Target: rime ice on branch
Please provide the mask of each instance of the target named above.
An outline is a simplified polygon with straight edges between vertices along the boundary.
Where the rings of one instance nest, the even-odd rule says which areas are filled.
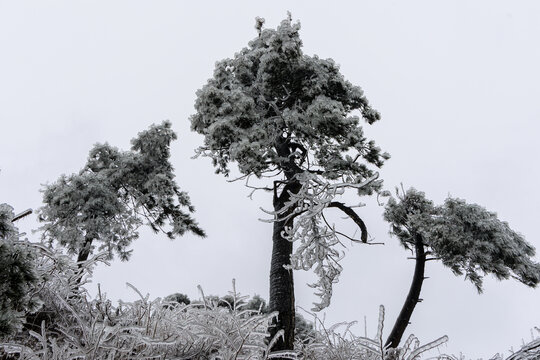
[[[340,251],[339,247],[342,243],[340,237],[344,237],[354,242],[368,243],[367,234],[367,229],[364,223],[352,209],[334,200],[345,193],[346,188],[361,189],[379,181],[376,173],[361,184],[341,183],[330,183],[322,180],[313,173],[306,172],[298,175],[298,180],[302,185],[299,193],[290,195],[290,199],[280,211],[268,211],[261,209],[275,218],[263,221],[268,222],[294,220],[290,226],[285,227],[283,235],[288,241],[297,243],[297,248],[291,256],[291,264],[284,266],[288,269],[301,270],[311,270],[314,266],[314,272],[319,278],[317,282],[309,285],[317,290],[315,294],[322,300],[314,305],[313,311],[319,311],[329,306],[331,301],[333,284],[338,282],[342,267],[339,262],[345,255],[344,251]],[[324,210],[333,207],[341,209],[347,213],[352,212],[349,216],[355,221],[361,231],[361,239],[355,239],[338,231],[334,225],[329,223],[324,214]]]

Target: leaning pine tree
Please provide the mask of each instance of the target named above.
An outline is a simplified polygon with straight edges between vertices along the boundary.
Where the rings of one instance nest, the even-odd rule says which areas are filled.
[[[390,157],[364,136],[360,121],[360,116],[370,125],[379,119],[379,113],[370,107],[360,88],[345,80],[333,60],[304,55],[299,35],[300,25],[292,22],[290,16],[275,29],[262,29],[263,19],[257,19],[258,36],[232,58],[219,61],[216,65],[214,75],[202,89],[197,92],[196,112],[191,118],[192,129],[204,136],[204,145],[197,150],[199,154],[211,158],[218,174],[229,175],[229,162],[236,162],[244,179],[249,183],[250,179],[274,178],[272,185],[267,184],[262,188],[273,192],[273,243],[270,276],[269,310],[278,312],[279,316],[275,326],[270,329],[272,335],[283,329],[283,338],[278,341],[274,350],[293,349],[295,308],[292,268],[308,270],[314,267],[320,281],[313,285],[321,299],[315,310],[329,306],[333,283],[337,282],[341,269],[339,262],[343,254],[336,249],[339,234],[324,216],[324,210],[331,207],[341,210],[361,228],[361,242],[368,242],[365,224],[352,208],[334,199],[348,188],[357,189],[360,195],[369,195],[381,189],[381,181],[377,179],[378,174],[367,166],[379,167]],[[299,244],[293,255],[293,244],[296,240]]]
[[[435,206],[423,193],[412,188],[398,196],[398,200],[391,198],[386,206],[384,217],[392,226],[391,233],[397,237],[404,248],[414,253],[415,269],[409,292],[385,345],[397,349],[417,303],[421,301],[420,296],[424,277],[426,261],[439,260],[456,275],[465,274],[465,277],[473,283],[479,293],[482,292],[483,277],[489,273],[500,280],[513,278],[530,287],[536,287],[540,281],[540,264],[532,260],[536,250],[520,234],[511,229],[507,223],[498,219],[497,215],[476,204],[469,204],[460,199],[448,198],[443,205]]]

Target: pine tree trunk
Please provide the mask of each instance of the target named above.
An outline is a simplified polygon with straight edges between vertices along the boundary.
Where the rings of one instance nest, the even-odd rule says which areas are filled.
[[[94,240],[90,237],[86,237],[82,247],[79,251],[77,259],[77,262],[80,263],[86,261],[88,258],[90,253],[91,245],[93,241]],[[79,268],[80,266],[82,264],[79,264]]]
[[[85,237],[85,240],[82,247],[79,251],[77,259],[78,267],[80,271],[82,267],[82,262],[87,261],[90,254],[91,247],[93,240],[91,237]],[[82,280],[82,273],[81,271],[77,279],[77,284],[80,284]]]
[[[289,265],[293,247],[291,242],[281,236],[285,226],[285,222],[281,221],[274,223],[273,234],[273,245],[270,276],[270,287],[269,310],[278,312],[279,316],[276,322],[274,323],[275,327],[271,328],[271,336],[274,336],[279,330],[284,329],[284,338],[279,340],[273,348],[273,350],[286,350],[293,349],[294,340],[295,316],[294,286],[293,279],[293,272],[284,268],[284,265]]]
[[[273,244],[270,273],[269,312],[278,311],[278,317],[269,329],[271,339],[280,330],[284,331],[283,338],[278,339],[271,351],[290,350],[294,349],[295,317],[295,305],[294,292],[293,271],[285,269],[284,266],[289,265],[293,247],[292,243],[283,237],[285,228],[293,225],[294,218],[290,218],[284,221],[274,221],[273,226]],[[296,164],[291,152],[290,140],[279,136],[276,140],[275,150],[282,160],[280,167],[284,174],[286,181],[274,183],[274,192],[273,207],[279,218],[283,218],[294,212],[294,206],[283,211],[292,194],[296,194],[301,190],[301,185],[296,176],[302,171]],[[278,196],[278,189],[284,184],[280,193]]]
[[[399,315],[385,344],[385,346],[392,348],[397,348],[401,340],[406,328],[409,324],[410,319],[416,305],[420,301],[419,297],[424,279],[424,274],[426,258],[423,241],[421,235],[416,235],[415,240],[415,270],[409,292]]]
[[[293,249],[293,244],[282,236],[286,227],[292,226],[293,219],[289,219],[285,221],[276,221],[273,225],[273,244],[270,274],[270,285],[269,312],[277,311],[279,314],[278,318],[269,330],[272,338],[279,330],[284,330],[284,337],[278,341],[272,349],[273,351],[284,350],[292,350],[294,346],[295,320],[295,305],[294,292],[293,271],[284,268],[285,265],[290,265],[290,260]],[[280,196],[274,199],[274,210],[279,213],[290,198],[290,193],[295,194],[299,192],[301,185],[293,179],[282,191]],[[280,218],[292,213],[293,209],[289,209],[280,215]]]

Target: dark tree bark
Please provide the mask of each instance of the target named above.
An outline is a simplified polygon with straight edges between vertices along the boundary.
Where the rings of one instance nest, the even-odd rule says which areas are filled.
[[[87,260],[88,260],[90,254],[91,246],[94,238],[86,236],[82,247],[79,251],[78,253],[77,260],[79,270],[81,270],[82,266],[82,263]],[[82,280],[82,271],[78,271],[80,272],[77,279],[77,284],[80,284]]]
[[[269,308],[270,312],[277,311],[279,314],[278,318],[270,329],[271,338],[280,330],[284,330],[284,338],[279,340],[272,349],[275,350],[289,350],[293,349],[294,341],[295,319],[295,305],[294,292],[293,271],[285,269],[284,266],[289,265],[293,249],[293,243],[282,236],[286,227],[291,226],[294,219],[290,218],[291,219],[273,222],[273,244],[270,273],[270,287]],[[284,187],[279,197],[275,195],[274,204],[274,210],[279,213],[290,198],[290,194],[294,194],[298,193],[301,187],[299,182],[293,180]],[[280,217],[284,217],[292,213],[293,209],[289,209],[285,212],[281,213]]]
[[[31,214],[32,214],[33,210],[32,209],[28,209],[14,216],[12,220],[10,221],[15,222]]]
[[[394,348],[398,347],[406,328],[409,324],[411,316],[417,303],[421,301],[419,297],[424,279],[424,276],[426,257],[423,241],[421,236],[417,234],[415,237],[415,269],[410,289],[404,304],[390,334],[385,344],[386,347]]]
[[[367,243],[367,237],[368,235],[366,226],[362,219],[359,217],[353,209],[340,202],[339,202],[334,201],[329,203],[328,207],[335,207],[341,210],[358,225],[361,231],[361,240],[363,243]]]
[[[294,340],[295,310],[294,291],[293,272],[284,268],[284,265],[289,265],[293,246],[291,242],[283,238],[282,233],[285,227],[285,221],[274,222],[273,235],[273,244],[270,275],[270,288],[269,309],[271,312],[276,311],[280,314],[270,330],[272,338],[279,330],[284,329],[284,338],[279,340],[275,345],[273,350],[284,350],[293,348]]]
[[[81,262],[87,261],[90,253],[91,245],[93,241],[93,239],[89,237],[86,237],[82,247],[79,251],[77,259],[78,264],[79,262],[79,267],[81,267]]]
[[[292,217],[286,220],[273,222],[273,233],[272,238],[273,244],[270,273],[269,312],[277,311],[279,315],[272,325],[269,330],[271,338],[280,330],[284,331],[283,339],[278,340],[272,349],[276,351],[293,349],[294,345],[295,319],[295,305],[294,292],[293,271],[285,269],[284,266],[289,265],[294,245],[283,236],[286,227],[291,226],[294,220]],[[292,194],[297,194],[301,188],[301,184],[297,181],[296,176],[301,171],[295,163],[290,150],[290,143],[284,139],[279,139],[276,144],[276,149],[283,161],[281,167],[285,175],[286,181],[274,183],[274,196],[273,203],[274,211],[280,214],[278,218],[284,218],[293,212],[295,208],[290,208],[283,212],[285,205],[290,199]],[[278,195],[278,189],[282,187],[281,191]]]

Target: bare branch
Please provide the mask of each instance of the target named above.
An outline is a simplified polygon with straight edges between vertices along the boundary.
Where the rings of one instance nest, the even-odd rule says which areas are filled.
[[[328,227],[336,234],[340,235],[354,242],[362,242],[362,241],[351,237],[339,231],[335,230],[335,227],[330,225],[327,220],[323,213],[322,216],[322,218]],[[345,245],[340,242],[341,245],[345,247]]]
[[[334,201],[329,203],[328,207],[333,207],[337,208],[341,210],[351,218],[359,227],[361,231],[361,240],[363,243],[367,243],[367,235],[368,235],[366,226],[362,219],[359,217],[353,209],[340,202]]]
[[[226,181],[230,183],[233,182],[235,182],[241,180],[246,179],[246,183],[247,182],[249,178],[252,174],[253,173],[248,173],[250,174],[246,174],[233,179],[227,179]]]
[[[15,222],[31,214],[32,213],[32,209],[28,209],[18,214],[13,217],[12,222]]]

